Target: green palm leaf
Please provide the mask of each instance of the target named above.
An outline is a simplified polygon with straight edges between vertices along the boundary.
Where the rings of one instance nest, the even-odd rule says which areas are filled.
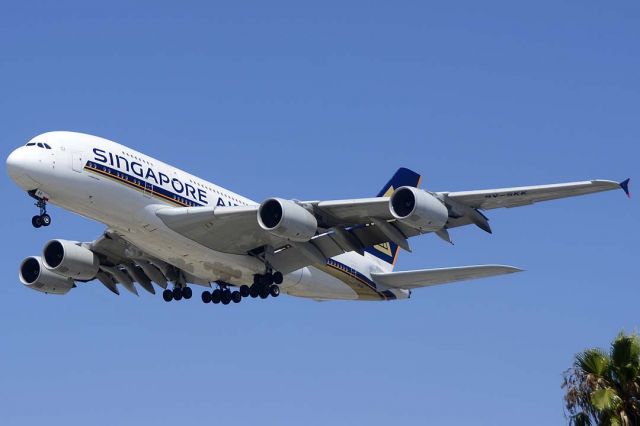
[[[591,395],[591,402],[594,407],[600,411],[606,411],[610,412],[615,411],[620,404],[621,400],[614,389],[610,388],[604,388],[593,392]]]
[[[571,424],[575,426],[590,426],[592,425],[591,420],[587,414],[583,412],[580,412],[572,417],[572,421]]]
[[[604,377],[608,374],[610,363],[608,355],[600,349],[594,348],[592,349],[588,349],[583,352],[576,355],[576,361],[575,366],[587,374],[592,374],[600,378]]]
[[[640,426],[640,338],[637,334],[627,335],[620,333],[613,342],[609,352],[598,349],[588,349],[576,355],[573,367],[565,372],[562,387],[565,391],[565,407],[570,424],[576,426],[587,426],[593,424],[604,426]]]
[[[621,334],[613,341],[611,348],[611,360],[616,373],[625,384],[632,381],[637,378],[640,373],[640,338],[636,335],[625,335]]]

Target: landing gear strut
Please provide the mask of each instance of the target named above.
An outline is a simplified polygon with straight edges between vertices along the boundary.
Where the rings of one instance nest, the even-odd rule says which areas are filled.
[[[36,200],[38,201],[34,204],[40,209],[40,214],[32,217],[32,223],[33,227],[37,228],[49,226],[51,223],[51,217],[47,214],[46,207],[47,204],[46,199],[37,197]]]

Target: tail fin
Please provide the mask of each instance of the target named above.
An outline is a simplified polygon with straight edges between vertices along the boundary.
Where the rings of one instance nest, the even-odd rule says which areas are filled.
[[[377,197],[389,197],[398,187],[405,186],[419,187],[421,180],[421,175],[407,168],[399,168],[377,195]],[[366,252],[381,260],[386,270],[392,270],[396,261],[399,248],[394,242],[385,242],[365,249]]]

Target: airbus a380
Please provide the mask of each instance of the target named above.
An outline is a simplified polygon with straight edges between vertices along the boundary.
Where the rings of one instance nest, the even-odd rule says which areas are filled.
[[[414,288],[520,272],[518,268],[501,265],[483,265],[395,272],[393,268],[400,249],[411,251],[408,238],[431,232],[450,243],[449,229],[472,224],[491,234],[489,222],[483,211],[503,207],[517,207],[544,201],[622,188],[628,196],[629,179],[622,182],[595,180],[559,184],[457,192],[433,192],[419,189],[421,175],[405,168],[400,168],[374,198],[321,201],[304,201],[270,198],[258,203],[122,145],[96,136],[72,132],[49,132],[37,136],[11,153],[7,160],[7,170],[13,181],[35,199],[40,213],[32,218],[33,227],[50,226],[51,220],[46,208],[50,203],[105,224],[106,231],[93,242],[79,242],[56,239],[45,244],[41,256],[27,257],[19,267],[19,280],[28,288],[50,294],[65,294],[80,283],[97,280],[117,295],[122,287],[137,295],[137,285],[155,295],[154,283],[162,288],[165,302],[192,298],[192,285],[205,286],[201,298],[204,303],[237,303],[246,297],[275,298],[281,293],[320,300],[384,300],[407,299]]]

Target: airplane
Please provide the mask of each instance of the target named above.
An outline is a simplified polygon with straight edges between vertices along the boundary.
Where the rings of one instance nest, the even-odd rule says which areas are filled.
[[[107,230],[94,241],[82,242],[55,239],[46,243],[41,255],[27,257],[19,267],[19,279],[27,288],[49,294],[63,295],[79,285],[96,280],[119,296],[121,287],[138,296],[138,286],[155,295],[154,283],[162,289],[163,299],[168,302],[192,298],[192,285],[204,286],[201,298],[204,303],[223,304],[238,303],[248,297],[265,299],[283,294],[319,300],[388,300],[409,299],[415,288],[521,272],[520,268],[494,264],[393,272],[400,249],[410,252],[409,238],[431,232],[451,244],[449,230],[472,224],[491,234],[487,210],[524,206],[539,202],[622,188],[629,197],[629,178],[621,182],[597,180],[557,184],[456,192],[434,192],[420,189],[421,175],[400,167],[374,198],[303,201],[272,197],[258,203],[123,145],[100,137],[75,132],[57,131],[40,134],[12,152],[6,160],[8,174],[17,185],[35,200],[39,213],[32,218],[32,225],[37,228],[52,224],[46,207],[49,203],[104,224]]]

